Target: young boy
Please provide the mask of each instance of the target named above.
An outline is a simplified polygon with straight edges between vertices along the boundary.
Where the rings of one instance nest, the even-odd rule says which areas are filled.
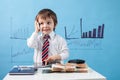
[[[39,11],[35,19],[35,30],[31,36],[31,37],[27,39],[27,45],[32,48],[34,48],[34,63],[38,65],[36,66],[40,66],[44,64],[42,63],[45,62],[45,65],[50,62],[51,62],[55,61],[60,60],[61,64],[62,63],[64,59],[68,58],[69,54],[66,41],[61,36],[57,35],[54,31],[56,27],[57,23],[57,17],[56,15],[52,10],[48,9],[41,9],[43,10]],[[41,33],[39,36],[39,32]],[[47,37],[47,38],[44,37],[48,36]]]

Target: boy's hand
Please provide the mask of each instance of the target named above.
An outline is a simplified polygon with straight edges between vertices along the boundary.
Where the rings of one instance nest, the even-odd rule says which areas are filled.
[[[52,62],[56,60],[61,60],[61,56],[59,55],[55,55],[48,57],[45,61],[45,65],[46,65],[50,62]]]
[[[34,22],[35,26],[35,31],[36,33],[40,32],[40,27],[37,21],[35,19],[35,24]]]

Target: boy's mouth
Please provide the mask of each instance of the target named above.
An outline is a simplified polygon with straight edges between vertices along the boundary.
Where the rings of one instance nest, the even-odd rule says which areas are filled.
[[[50,29],[43,29],[43,31],[50,31]]]

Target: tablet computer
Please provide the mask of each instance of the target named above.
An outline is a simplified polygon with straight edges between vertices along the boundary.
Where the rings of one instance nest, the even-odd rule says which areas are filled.
[[[25,67],[13,67],[11,71],[8,73],[11,75],[31,75],[35,74],[35,70],[34,67],[27,67],[23,66]]]

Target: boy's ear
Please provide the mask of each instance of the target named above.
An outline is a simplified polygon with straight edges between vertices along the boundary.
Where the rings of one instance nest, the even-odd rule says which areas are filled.
[[[53,30],[54,32],[56,27],[56,25]]]

